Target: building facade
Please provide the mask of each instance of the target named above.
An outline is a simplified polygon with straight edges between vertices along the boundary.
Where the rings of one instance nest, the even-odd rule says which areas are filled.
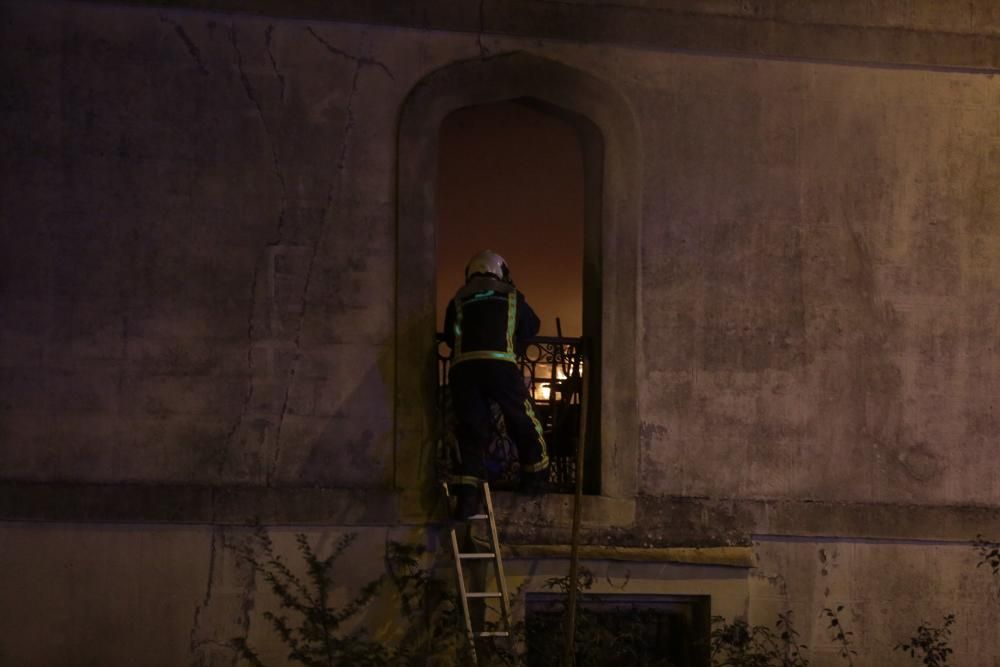
[[[399,3],[43,2],[8,0],[0,4],[3,176],[0,305],[0,663],[22,665],[233,665],[229,639],[245,635],[278,665],[285,652],[259,615],[274,600],[228,547],[259,521],[291,555],[296,531],[328,549],[345,532],[357,533],[348,577],[355,582],[378,576],[387,539],[439,545],[440,500],[435,485],[435,178],[440,125],[450,112],[473,105],[527,99],[578,128],[585,178],[584,329],[597,344],[601,384],[596,400],[598,490],[584,502],[585,564],[596,573],[594,590],[652,596],[709,597],[713,614],[765,624],[791,609],[815,665],[842,664],[822,610],[842,605],[860,665],[911,665],[894,647],[922,624],[955,613],[953,665],[1000,665],[998,583],[970,545],[977,535],[1000,540],[1000,342],[1000,10],[991,2],[569,2]],[[498,499],[512,585],[521,603],[567,569],[571,498]],[[375,605],[366,621],[374,632],[391,632],[392,616]]]

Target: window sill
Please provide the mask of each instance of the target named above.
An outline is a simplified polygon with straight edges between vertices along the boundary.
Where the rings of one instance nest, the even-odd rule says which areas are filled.
[[[583,560],[602,560],[649,563],[664,563],[741,568],[750,568],[754,566],[752,548],[748,546],[714,547],[701,548],[685,547],[627,547],[592,545],[580,545],[579,558]],[[505,544],[501,546],[503,558],[514,560],[520,559],[531,560],[547,558],[556,559],[568,559],[571,554],[571,545],[547,544]]]
[[[510,492],[493,492],[494,508],[498,523],[504,525],[517,525],[563,529],[572,527],[574,495],[568,494],[544,494],[533,496]],[[636,503],[634,498],[618,498],[603,496],[583,495],[582,500],[581,525],[590,528],[607,528],[631,526],[635,522],[636,512]]]

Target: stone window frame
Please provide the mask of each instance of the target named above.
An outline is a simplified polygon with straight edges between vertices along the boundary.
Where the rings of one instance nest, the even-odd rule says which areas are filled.
[[[600,330],[600,351],[595,355],[600,374],[600,495],[587,505],[606,523],[617,525],[632,523],[638,482],[638,412],[637,365],[639,318],[638,284],[641,195],[641,143],[635,117],[625,98],[610,84],[589,73],[552,60],[522,52],[456,62],[432,72],[417,83],[403,103],[399,121],[397,189],[395,424],[395,486],[401,494],[400,518],[418,520],[430,512],[440,496],[431,479],[435,437],[436,358],[434,340],[436,329],[436,178],[441,123],[447,115],[461,108],[511,100],[530,100],[539,110],[563,118],[578,129],[584,154],[585,174],[585,297],[600,294],[599,320],[585,308],[584,333]]]

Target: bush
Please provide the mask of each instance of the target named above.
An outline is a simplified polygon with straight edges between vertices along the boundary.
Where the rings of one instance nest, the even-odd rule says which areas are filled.
[[[976,539],[973,543],[974,548],[980,557],[980,562],[976,565],[979,567],[986,565],[990,567],[994,576],[1000,576],[1000,542],[994,542],[986,540],[982,535],[977,535]]]
[[[331,595],[337,587],[334,565],[356,539],[356,534],[347,534],[339,540],[329,556],[319,557],[304,534],[296,535],[297,550],[305,566],[305,579],[300,578],[276,551],[267,530],[258,527],[252,537],[233,549],[268,585],[279,601],[280,611],[263,611],[263,616],[288,650],[287,661],[310,667],[413,667],[437,664],[466,664],[466,640],[453,595],[441,581],[419,566],[419,559],[426,552],[423,547],[390,542],[386,554],[386,573],[362,586],[357,595],[342,606],[332,606]],[[365,629],[347,630],[381,590],[390,585],[399,593],[399,639],[390,646],[371,638]],[[257,651],[243,637],[233,639],[230,643],[241,659],[255,667],[266,667]]]
[[[951,627],[955,621],[954,614],[948,614],[944,619],[943,625],[939,627],[924,625],[918,626],[916,633],[908,642],[897,644],[894,649],[908,652],[911,658],[917,658],[926,667],[946,667],[949,657],[953,652],[949,645],[951,634]]]
[[[750,626],[748,622],[740,618],[728,623],[721,617],[712,617],[713,629],[711,635],[712,664],[716,667],[808,667],[809,661],[800,652],[808,647],[798,642],[799,633],[794,629],[791,610],[778,615],[774,630],[767,626],[760,625]]]

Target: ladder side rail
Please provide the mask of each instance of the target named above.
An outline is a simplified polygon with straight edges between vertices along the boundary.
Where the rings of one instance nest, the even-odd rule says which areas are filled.
[[[450,529],[451,538],[459,590],[459,596],[461,601],[466,628],[466,632],[470,643],[470,648],[474,663],[478,664],[475,645],[475,635],[472,626],[471,618],[461,561],[458,557],[459,551],[458,541],[455,528]]]
[[[502,617],[508,633],[512,631],[512,622],[509,593],[507,587],[506,578],[502,562],[501,549],[496,525],[491,493],[488,482],[483,482],[483,490],[489,523],[491,546],[494,556],[498,586],[501,595]]]
[[[470,611],[468,602],[469,596],[466,588],[460,550],[456,530],[453,525],[450,529],[450,536],[456,573],[457,582],[459,590],[459,596],[461,603],[473,664],[478,664],[478,658],[475,645],[475,634],[473,630]],[[446,496],[450,495],[448,485],[444,484]]]

